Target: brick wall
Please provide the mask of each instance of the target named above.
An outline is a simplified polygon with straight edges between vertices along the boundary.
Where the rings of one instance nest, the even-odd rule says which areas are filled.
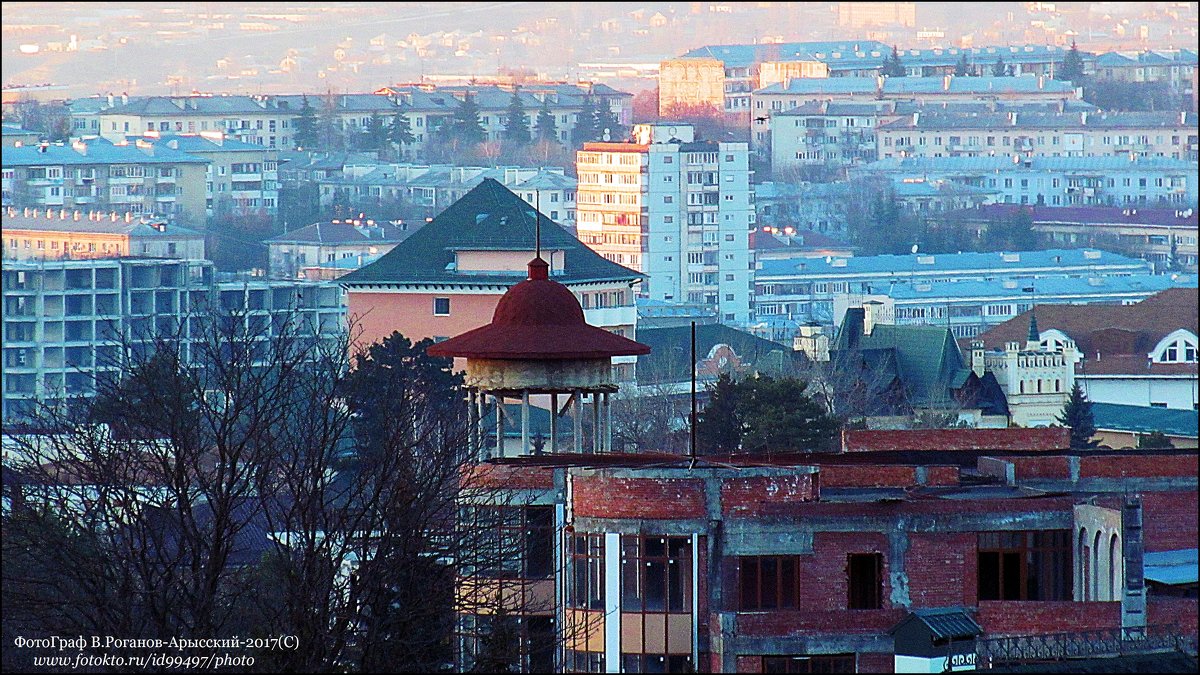
[[[858,672],[863,673],[890,673],[894,672],[895,662],[894,654],[889,653],[860,653],[858,656]]]
[[[1143,518],[1143,537],[1145,550],[1151,552],[1172,550],[1196,547],[1198,536],[1198,499],[1196,490],[1173,492],[1150,492],[1142,493]]]
[[[913,608],[922,608],[965,605],[970,606],[975,604],[977,595],[976,558],[976,545],[977,535],[973,533],[911,533],[909,537],[909,546],[906,556],[906,569],[909,581],[909,592]]]
[[[827,488],[840,487],[905,487],[917,485],[915,467],[911,466],[855,465],[824,465],[820,470],[822,486]]]
[[[1193,455],[1152,455],[1146,456],[1114,454],[1110,455],[1083,457],[1080,460],[1080,478],[1158,477],[1179,476],[1197,476],[1197,457]]]
[[[806,607],[815,612],[820,610],[833,611],[842,610],[844,614],[857,615],[865,610],[847,610],[849,595],[848,568],[848,555],[854,553],[883,553],[882,590],[883,607],[888,608],[891,589],[889,578],[890,565],[887,537],[885,533],[867,533],[819,532],[814,534],[813,555],[801,556],[797,571],[800,580],[799,597],[806,599]]]
[[[587,476],[576,475],[573,484],[573,508],[576,516],[584,517],[607,518],[685,519],[705,517],[705,503],[702,480],[696,479],[638,478],[613,477],[599,474]]]
[[[1196,637],[1198,630],[1198,614],[1200,607],[1196,598],[1160,597],[1150,596],[1147,603],[1147,621],[1148,625],[1171,624],[1176,624],[1182,631]]]
[[[721,487],[721,499],[723,514],[727,516],[759,516],[778,512],[780,507],[785,507],[790,504],[801,503],[816,500],[816,495],[811,474],[789,475],[791,476],[735,478],[724,481]]]
[[[737,635],[742,636],[769,637],[783,637],[808,633],[867,634],[874,633],[883,634],[903,619],[908,613],[902,609],[811,611],[807,610],[776,610],[761,612],[738,613],[736,621]]]
[[[1058,601],[1050,602],[1028,601],[984,601],[979,603],[976,619],[988,636],[1029,635],[1094,630],[1120,627],[1120,602],[1076,602]]]
[[[1004,459],[1014,465],[1016,480],[1044,478],[1070,479],[1070,470],[1067,456],[1044,456],[1042,457],[1008,457]]]
[[[885,431],[859,430],[846,430],[843,435],[843,451],[848,452],[930,450],[1056,450],[1069,448],[1069,428],[1005,428],[993,429],[889,430]]]
[[[960,470],[958,466],[928,466],[926,469],[926,476],[924,484],[931,486],[940,486],[957,485],[959,482]]]
[[[519,489],[553,488],[554,482],[554,468],[546,467],[483,463],[469,469],[465,472],[464,485],[471,487],[501,487]]]

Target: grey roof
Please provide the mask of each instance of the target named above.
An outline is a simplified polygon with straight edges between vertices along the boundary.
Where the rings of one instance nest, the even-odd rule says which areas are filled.
[[[515,284],[527,278],[524,270],[498,273],[457,273],[452,267],[456,250],[529,250],[532,256],[538,215],[533,208],[496,180],[487,178],[377,261],[339,279],[339,283],[351,286],[357,285],[424,282],[462,284]],[[541,218],[541,241],[543,249],[562,249],[565,253],[564,271],[553,276],[556,281],[567,283],[642,279],[644,275],[607,260],[589,248],[544,214]]]
[[[967,94],[1000,94],[1033,93],[1041,91],[1068,94],[1075,91],[1072,83],[1039,76],[1025,75],[1026,76],[1004,77],[985,76],[981,77],[891,77],[884,80],[882,89],[884,94],[911,94],[943,92]]]
[[[343,221],[318,222],[266,240],[265,243],[335,244],[395,243],[404,240],[412,231],[390,223],[369,221],[370,224],[357,225],[349,220]]]
[[[161,163],[166,164],[196,163],[207,164],[210,160],[165,147],[143,148],[134,143],[116,145],[99,137],[76,142],[86,146],[86,155],[71,145],[27,146],[5,149],[2,156],[2,165],[6,167],[27,166],[83,165],[133,164]]]
[[[203,237],[202,233],[182,226],[170,225],[162,231],[141,220],[127,223],[121,217],[114,221],[109,217],[98,220],[90,220],[85,216],[81,216],[80,220],[74,220],[72,211],[68,211],[68,218],[56,217],[62,210],[49,210],[49,217],[36,218],[24,217],[23,210],[10,217],[6,211],[3,212],[3,227],[7,229],[16,229],[51,232],[69,232],[102,234],[125,235],[132,237]],[[164,221],[155,220],[156,223]]]
[[[8,136],[9,135],[38,135],[40,132],[23,129],[19,126],[10,124],[2,124],[2,135]]]
[[[1142,433],[1160,432],[1166,435],[1194,439],[1198,437],[1197,413],[1193,410],[1183,410],[1164,408],[1156,408],[1108,403],[1092,402],[1092,409],[1096,429]]]
[[[686,53],[683,57],[712,57],[723,61],[726,67],[745,67],[764,61],[816,60],[827,64],[834,70],[852,68],[879,68],[892,51],[892,46],[873,40],[856,40],[852,41],[831,41],[726,45],[713,45],[696,48]],[[1023,45],[1019,46],[985,47],[964,49],[954,48],[909,49],[898,51],[902,62],[905,66],[954,66],[965,53],[969,62],[993,64],[1000,55],[1009,63],[1037,63],[1049,61],[1061,61],[1067,50],[1053,45]],[[1091,53],[1080,51],[1081,57],[1086,61],[1094,57]]]
[[[957,157],[926,157],[888,158],[864,165],[860,170],[864,172],[899,172],[928,173],[960,171],[1003,172],[1018,170],[1041,171],[1087,171],[1130,170],[1197,171],[1195,163],[1190,161],[1163,157],[1141,157],[1132,159],[1126,155],[1071,157],[1059,157],[1041,156],[1024,157],[1020,163],[1015,163],[1010,156]]]
[[[778,83],[756,90],[754,94],[811,94],[815,95],[834,94],[875,94],[878,90],[878,80],[873,77],[838,77],[836,78],[793,78],[783,83]],[[943,78],[929,78],[935,79],[940,83]]]
[[[578,183],[576,179],[558,172],[544,170],[540,170],[536,175],[514,186],[514,190],[528,189],[533,190],[574,190]]]
[[[268,150],[275,152],[274,148],[252,143],[243,142],[228,135],[224,137],[220,143],[212,139],[196,134],[178,134],[179,135],[141,136],[128,136],[127,140],[132,143],[138,140],[188,153],[225,152],[263,152]]]
[[[952,607],[945,608],[928,608],[912,610],[908,616],[888,632],[894,633],[902,626],[911,621],[917,621],[925,626],[936,640],[943,640],[952,639],[956,640],[976,637],[983,634],[983,629],[970,615],[964,608]]]

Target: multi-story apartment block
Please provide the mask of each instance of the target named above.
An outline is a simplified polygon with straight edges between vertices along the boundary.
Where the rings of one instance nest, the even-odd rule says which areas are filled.
[[[1125,277],[1150,274],[1149,265],[1144,261],[1098,250],[1086,249],[1053,249],[1010,253],[979,253],[890,255],[800,260],[766,260],[758,263],[755,278],[756,314],[760,319],[774,315],[783,315],[800,322],[811,320],[827,325],[837,325],[840,319],[835,312],[835,299],[840,295],[888,295],[888,289],[903,283],[930,285],[930,291],[972,282],[1001,282],[1006,279],[1081,278]],[[954,325],[943,317],[940,325]],[[1021,288],[1032,285],[1027,282],[1019,284]],[[1007,312],[1003,319],[1011,318],[1012,312]],[[979,317],[977,306],[972,316]]]
[[[37,143],[40,137],[39,132],[27,130],[15,125],[4,124],[2,128],[2,144],[4,148],[16,147],[26,145],[33,145]]]
[[[905,157],[974,157],[1016,153],[1035,156],[1068,157],[1111,155],[1183,159],[1195,162],[1199,156],[1197,113],[1175,112],[1046,113],[1011,110],[1005,113],[964,114],[931,112],[915,112],[881,122],[875,130],[878,158]]]
[[[850,178],[881,176],[897,181],[908,180],[947,181],[1000,191],[997,201],[1008,203],[1057,206],[1156,206],[1168,208],[1195,208],[1197,204],[1197,165],[1193,162],[1162,157],[1096,156],[1068,157],[1024,156],[1015,153],[995,156],[890,158],[850,169]]]
[[[801,166],[843,166],[873,161],[876,157],[875,131],[877,122],[895,108],[888,102],[842,102],[825,101],[805,103],[794,108],[772,114],[773,122],[771,131],[759,130],[753,131],[754,145],[761,150],[767,143],[768,134],[772,170],[781,170]]]
[[[881,77],[793,78],[755,90],[750,95],[751,113],[747,120],[751,137],[756,145],[766,144],[768,137],[774,143],[797,144],[795,115],[802,117],[854,118],[867,116],[866,108],[834,108],[832,112],[822,112],[816,105],[852,102],[875,106],[875,126],[903,114],[916,112],[925,107],[941,106],[966,111],[975,111],[982,107],[989,110],[1072,109],[1081,106],[1081,92],[1068,83],[1041,76],[1003,77],[958,77],[947,75],[939,77],[918,77],[888,78]],[[777,124],[783,134],[777,142],[772,133]],[[791,112],[801,106],[807,106],[797,113]]]
[[[1034,230],[1046,234],[1055,245],[1064,247],[1097,246],[1123,251],[1129,255],[1136,255],[1151,263],[1158,270],[1179,268],[1194,273],[1197,269],[1197,242],[1200,223],[1196,209],[1123,208],[1115,207],[1058,207],[994,204],[947,214],[957,222],[981,226],[1010,217],[1021,211],[1027,212],[1032,220]]]
[[[896,281],[872,286],[874,293],[849,292],[834,296],[834,318],[839,320],[845,309],[866,301],[878,302],[897,325],[931,325],[950,328],[956,338],[972,337],[1027,311],[1033,306],[1069,304],[1081,305],[1132,304],[1169,288],[1196,288],[1196,275],[1152,275],[1144,271],[1128,276],[1086,276],[1030,279],[1015,277],[942,283],[923,281]]]
[[[1095,74],[1097,78],[1128,82],[1156,82],[1165,81],[1172,90],[1191,98],[1195,96],[1195,77],[1198,59],[1195,51],[1186,49],[1164,50],[1157,49],[1138,52],[1114,51],[1098,55],[1095,59]]]
[[[893,47],[874,40],[834,42],[766,43],[751,45],[715,45],[695,48],[678,59],[665,60],[660,67],[660,111],[678,98],[679,94],[703,83],[704,92],[724,91],[724,101],[716,101],[711,94],[705,95],[705,102],[742,117],[756,117],[762,113],[751,109],[751,93],[772,83],[771,77],[761,80],[764,72],[780,72],[779,66],[764,67],[764,64],[810,63],[814,65],[800,70],[805,78],[876,78]],[[938,78],[952,74],[964,54],[971,68],[985,72],[1000,58],[1013,68],[1013,75],[1053,76],[1055,68],[1061,66],[1067,50],[1055,46],[1027,45],[968,49],[947,48],[901,50],[900,57],[909,78]],[[716,60],[724,70],[720,74],[712,63],[702,69],[690,68],[676,63],[696,59]],[[1080,51],[1086,69],[1090,69],[1094,56]],[[786,66],[782,71],[793,73],[798,71]]]
[[[142,138],[145,142],[180,151],[209,160],[206,172],[206,213],[210,216],[220,213],[248,213],[259,212],[273,215],[277,211],[279,186],[278,166],[279,162],[276,148],[239,141],[220,131],[209,131],[198,134],[174,135],[148,131]]]
[[[167,216],[177,223],[188,225],[206,222],[205,173],[209,160],[169,147],[143,140],[114,143],[98,138],[73,141],[70,145],[46,144],[5,149],[1,160],[3,173],[3,204],[7,206],[64,209],[93,209]]]
[[[335,278],[355,269],[343,265],[354,260],[360,267],[366,259],[373,261],[389,251],[413,232],[406,223],[377,222],[369,219],[346,219],[314,223],[264,241],[268,246],[269,275],[273,278]]]
[[[695,142],[691,125],[634,125],[634,143],[588,143],[578,154],[577,232],[580,240],[609,259],[650,275],[638,294],[655,300],[706,304],[718,308],[723,323],[746,323],[750,317],[750,294],[752,286],[748,238],[754,219],[746,143]]]
[[[484,180],[490,178],[503,184],[532,206],[543,209],[545,214],[570,231],[574,232],[577,181],[559,167],[528,168],[504,166],[490,168],[438,165],[364,163],[345,166],[340,174],[317,179],[320,203],[324,206],[332,204],[339,199],[355,205],[372,199],[380,201],[397,200],[439,210],[456,201]]]
[[[219,279],[209,261],[126,257],[120,258],[25,260],[5,263],[3,273],[3,419],[8,420],[26,418],[39,403],[54,404],[75,396],[94,394],[96,377],[105,373],[119,373],[131,357],[144,356],[160,338],[179,338],[188,359],[190,343],[201,336],[203,318],[217,311],[237,311],[253,330],[270,334],[285,321],[298,321],[302,332],[335,339],[344,334],[346,310],[341,289],[334,284],[256,279]]]
[[[205,259],[205,236],[200,232],[168,223],[166,219],[140,216],[135,220],[130,212],[123,214],[28,208],[19,211],[7,206],[3,214],[3,259],[9,260],[48,259],[65,258],[72,259],[133,256],[190,259]]]
[[[293,145],[293,123],[299,112],[298,107],[293,108],[288,97],[277,100],[264,96],[223,96],[149,97],[129,100],[120,104],[115,103],[95,114],[99,124],[99,136],[110,140],[119,141],[130,135],[139,135],[149,131],[179,134],[198,134],[205,131],[221,131],[244,142],[271,147],[287,148]],[[322,104],[319,97],[310,97],[311,106],[319,110]],[[89,113],[79,119],[91,121]]]

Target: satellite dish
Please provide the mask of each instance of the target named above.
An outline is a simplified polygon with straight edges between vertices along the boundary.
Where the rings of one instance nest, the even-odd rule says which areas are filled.
[[[827,256],[825,257],[825,261],[828,265],[829,264],[832,262],[832,256]]]
[[[914,244],[911,249],[911,254],[916,254],[918,251],[918,245]]]

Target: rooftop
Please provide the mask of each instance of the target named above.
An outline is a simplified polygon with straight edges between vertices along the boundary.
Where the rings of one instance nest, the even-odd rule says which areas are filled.
[[[143,142],[114,144],[98,137],[85,140],[77,141],[70,145],[48,145],[5,148],[2,157],[2,165],[6,167],[26,166],[31,167],[77,165],[143,164],[208,164],[210,160],[157,144]]]
[[[1194,439],[1198,438],[1197,415],[1195,411],[1093,402],[1092,409],[1096,429],[1105,430],[1144,433],[1160,432],[1168,436],[1181,437]]]
[[[3,229],[121,235],[136,237],[183,237],[187,236],[202,237],[202,232],[175,225],[168,225],[165,219],[148,217],[143,215],[72,211],[64,209],[48,210],[26,208],[21,210],[9,207],[3,211]]]
[[[1163,157],[1130,157],[1126,155],[1067,157],[1038,156],[1022,157],[1017,161],[1007,155],[972,157],[926,157],[888,158],[864,165],[860,170],[865,173],[880,172],[923,173],[954,172],[1057,171],[1090,171],[1101,172],[1115,170],[1165,171],[1196,172],[1195,162]]]
[[[1093,270],[1098,267],[1111,268],[1115,266],[1133,272],[1149,272],[1150,267],[1145,261],[1095,249],[1049,249],[1040,251],[933,254],[858,256],[846,258],[816,258],[802,260],[765,260],[757,274],[758,279],[773,277],[848,275],[865,274],[888,275],[898,281],[911,274],[933,271],[939,272],[998,270],[1002,274],[1009,271],[1060,270],[1067,268]]]

